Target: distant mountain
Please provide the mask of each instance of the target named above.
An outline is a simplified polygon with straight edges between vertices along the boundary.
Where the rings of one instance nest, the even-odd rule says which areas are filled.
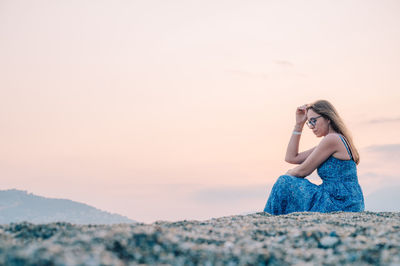
[[[35,195],[20,190],[12,189],[10,190],[0,190],[0,224],[4,224],[14,222],[20,222],[25,221],[33,223],[46,223],[62,221],[77,224],[106,224],[129,223],[134,223],[136,222],[124,216],[103,211],[83,203],[75,202],[71,200],[47,198]]]
[[[395,211],[400,212],[400,186],[394,186],[392,187],[385,187],[378,190],[366,196],[365,197],[365,210],[372,211],[387,211],[391,212]]]

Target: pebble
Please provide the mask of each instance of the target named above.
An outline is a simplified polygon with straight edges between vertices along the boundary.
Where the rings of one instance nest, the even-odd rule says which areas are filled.
[[[321,246],[325,248],[330,248],[336,245],[339,241],[340,240],[336,237],[327,236],[323,237],[320,241]]]

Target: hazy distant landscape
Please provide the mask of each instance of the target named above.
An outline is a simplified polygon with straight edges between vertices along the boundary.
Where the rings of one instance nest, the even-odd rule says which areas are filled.
[[[26,221],[32,223],[68,222],[75,224],[105,224],[128,223],[133,223],[134,221],[124,216],[103,211],[89,205],[77,202],[67,199],[55,199],[38,196],[28,192],[14,189],[0,191],[0,224],[5,224]]]
[[[129,223],[142,222],[139,216],[134,220],[122,215],[101,210],[91,206],[68,199],[57,199],[40,196],[25,191],[14,189],[8,190],[0,190],[0,224],[4,224],[22,222],[28,222],[38,224],[42,223],[61,222],[66,222],[76,224],[108,224]],[[376,212],[389,211],[396,212],[400,211],[400,187],[385,187],[365,196],[365,211],[372,211]],[[237,213],[241,215],[255,213],[260,211],[262,206],[258,210],[255,205],[254,209],[245,212]],[[158,220],[163,220],[161,216]]]

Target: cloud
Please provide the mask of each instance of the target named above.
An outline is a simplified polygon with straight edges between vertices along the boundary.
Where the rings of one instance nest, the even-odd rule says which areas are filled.
[[[390,174],[391,173],[388,174],[378,170],[374,170],[376,171],[370,171],[362,173],[358,173],[358,178],[360,185],[362,188],[364,195],[368,195],[375,192],[383,187],[398,186],[400,186],[400,181],[399,176],[394,173]]]
[[[369,195],[365,196],[365,210],[372,211],[400,211],[400,205],[398,204],[400,201],[400,185],[395,186],[391,185],[390,186],[386,186],[377,190]]]
[[[274,62],[279,65],[285,67],[293,67],[294,65],[294,64],[288,61],[282,60],[275,60]]]
[[[290,71],[286,71],[283,73],[279,73],[269,74],[262,72],[253,72],[241,70],[226,70],[226,72],[239,76],[247,78],[259,79],[263,79],[265,80],[273,78],[292,77],[296,77],[307,78],[307,75],[302,73]]]
[[[374,145],[363,148],[363,151],[370,153],[373,153],[388,159],[400,158],[400,144],[385,144],[383,145]]]
[[[368,183],[373,183],[378,186],[381,184],[376,183],[378,179],[380,183],[393,182],[400,184],[400,181],[398,171],[398,165],[400,161],[400,144],[396,143],[394,144],[374,145],[362,148],[361,155],[361,160],[363,163],[361,164],[359,169],[361,174],[367,174],[366,177],[369,180]],[[372,176],[371,173],[373,173],[377,176]]]
[[[372,119],[365,122],[366,123],[370,124],[387,123],[396,123],[400,122],[400,117],[386,117],[382,118]]]
[[[190,195],[190,199],[198,203],[207,204],[224,204],[228,203],[233,204],[247,200],[263,199],[267,197],[270,191],[270,187],[263,185],[255,185],[251,186],[226,186],[210,187],[199,189],[195,191]]]
[[[243,77],[250,78],[263,79],[265,80],[269,78],[269,75],[265,73],[261,72],[252,72],[241,70],[228,70],[227,72]]]

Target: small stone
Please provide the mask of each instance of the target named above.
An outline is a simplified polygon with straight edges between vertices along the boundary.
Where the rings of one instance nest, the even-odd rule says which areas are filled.
[[[329,235],[329,236],[334,237],[338,237],[337,233],[335,232],[337,231],[331,231]]]
[[[326,236],[322,238],[321,237],[320,244],[323,248],[330,248],[335,246],[339,241],[340,240],[336,237]]]

